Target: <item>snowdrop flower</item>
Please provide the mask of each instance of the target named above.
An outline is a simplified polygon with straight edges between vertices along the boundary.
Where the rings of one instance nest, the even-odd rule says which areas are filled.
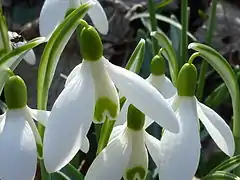
[[[20,47],[28,42],[25,39],[15,32],[8,31],[8,35],[10,40],[10,43],[13,48],[14,49]],[[36,59],[34,51],[32,49],[30,50],[25,54],[24,59],[28,64],[32,65],[36,64]]]
[[[16,179],[21,180],[32,180],[35,176],[36,169],[37,163],[37,144],[41,146],[41,139],[38,133],[37,128],[33,120],[33,118],[37,120],[41,118],[41,123],[45,124],[49,112],[35,110],[31,109],[26,105],[27,101],[27,93],[25,84],[23,80],[18,76],[12,76],[6,83],[4,91],[5,95],[6,102],[8,109],[4,114],[0,115],[0,175],[0,179],[5,180],[12,180]]]
[[[186,63],[182,68],[178,76],[177,87],[177,93],[171,100],[173,109],[176,111],[179,120],[180,130],[178,134],[173,133],[165,130],[159,144],[160,150],[158,154],[153,158],[158,167],[159,179],[170,180],[180,179],[191,180],[196,172],[198,166],[200,155],[200,147],[201,149],[200,141],[198,119],[199,118],[215,142],[222,151],[229,156],[233,156],[235,148],[234,139],[231,130],[224,120],[214,111],[200,102],[198,102],[194,95],[197,77],[195,65]],[[184,167],[182,164],[184,161]]]
[[[158,140],[157,140],[147,133],[143,127],[145,119],[144,114],[132,105],[128,106],[127,121],[124,125],[117,126],[114,128],[110,138],[110,142],[96,158],[93,162],[88,171],[85,177],[85,180],[95,180],[93,179],[104,180],[109,179],[120,180],[122,176],[126,180],[136,180],[134,179],[142,180],[146,179],[146,177],[148,170],[148,157],[147,148],[151,155],[153,159],[159,151]]]
[[[39,27],[41,36],[46,37],[48,37],[53,32],[56,27],[64,18],[64,17],[69,9],[74,9],[78,8],[81,4],[86,3],[90,0],[46,0],[43,6],[40,14],[39,23]],[[91,0],[92,2],[93,1],[95,5],[90,8],[88,12],[88,14],[90,17],[94,25],[100,33],[104,35],[108,33],[108,22],[107,17],[101,5],[98,1],[99,0]]]
[[[136,74],[125,69],[112,64],[103,57],[103,49],[100,37],[94,28],[90,26],[86,26],[82,31],[80,36],[81,52],[84,59],[81,64],[75,67],[68,77],[66,83],[65,88],[59,96],[54,104],[45,130],[43,152],[44,161],[47,171],[54,172],[62,168],[71,160],[81,147],[92,122],[98,123],[102,123],[106,118],[115,120],[119,113],[119,97],[115,85],[124,96],[128,98],[129,102],[153,119],[156,119],[164,113],[165,119],[157,122],[162,126],[167,129],[174,132],[178,132],[178,128],[177,119],[174,112],[168,103],[156,89]]]

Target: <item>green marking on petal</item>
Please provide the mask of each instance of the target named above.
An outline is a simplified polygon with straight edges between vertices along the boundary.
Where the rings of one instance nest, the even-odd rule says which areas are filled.
[[[95,61],[99,60],[103,55],[103,47],[101,39],[95,28],[91,26],[87,27],[84,27],[82,30],[79,38],[80,42],[80,49],[82,56],[84,60]]]
[[[144,180],[146,176],[146,170],[141,166],[137,166],[133,168],[127,170],[126,175],[126,180],[136,180],[137,178],[135,177],[139,177],[138,178],[138,180]]]
[[[185,63],[182,67],[178,75],[177,85],[178,95],[181,96],[194,96],[195,91],[196,87],[197,79],[197,72],[196,68],[193,64]]]
[[[131,103],[128,109],[127,116],[127,127],[133,130],[137,131],[142,130],[143,127],[145,123],[145,117],[144,113],[143,113],[134,106]]]
[[[112,119],[116,118],[118,114],[118,107],[116,103],[106,97],[102,97],[100,98],[96,101],[94,115],[94,119],[98,122],[103,122],[105,117],[105,115],[110,115]]]
[[[6,102],[7,105],[9,109],[17,109],[25,107],[27,104],[27,89],[25,84],[22,78],[18,76],[11,76],[7,81],[4,88],[4,94]]]

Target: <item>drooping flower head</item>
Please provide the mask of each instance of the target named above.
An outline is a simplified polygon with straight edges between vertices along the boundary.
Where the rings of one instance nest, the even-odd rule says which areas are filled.
[[[0,178],[6,180],[11,180],[15,179],[22,180],[29,180],[34,178],[36,170],[37,162],[37,143],[40,147],[42,145],[40,136],[39,135],[35,124],[33,118],[37,120],[41,117],[41,123],[45,124],[46,117],[48,116],[49,112],[40,111],[31,109],[27,106],[27,93],[25,84],[23,80],[18,76],[12,76],[6,83],[4,90],[5,99],[8,108],[6,112],[0,116]]]
[[[39,25],[40,32],[41,36],[48,37],[54,30],[59,23],[63,20],[65,15],[66,15],[68,10],[76,9],[77,8],[82,4],[86,3],[90,0],[46,0],[45,1],[40,14]],[[90,9],[89,8],[88,14],[90,17],[93,23],[96,27],[100,33],[104,34],[104,35],[108,33],[108,22],[107,17],[101,5],[98,1],[99,0],[91,0],[92,2],[93,1],[95,5]]]
[[[178,126],[176,116],[168,103],[157,90],[138,75],[123,68],[111,64],[108,60],[103,57],[103,50],[101,40],[97,32],[92,26],[87,25],[83,29],[80,36],[81,52],[83,59],[82,63],[73,69],[67,79],[65,87],[53,106],[46,129],[44,137],[44,146],[43,151],[44,161],[46,168],[49,172],[54,172],[60,169],[70,161],[78,151],[80,147],[84,146],[84,140],[92,122],[99,123],[104,122],[106,118],[111,119],[116,119],[119,113],[120,106],[118,93],[116,87],[129,101],[133,105],[153,119],[165,114],[166,121],[158,122],[165,128],[174,132],[178,132]]]

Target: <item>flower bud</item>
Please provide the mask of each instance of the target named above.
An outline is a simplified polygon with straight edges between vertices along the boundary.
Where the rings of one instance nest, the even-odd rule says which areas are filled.
[[[153,57],[150,68],[152,74],[157,76],[161,76],[161,75],[165,74],[165,61],[163,57],[158,55],[157,55]]]
[[[17,109],[25,107],[27,104],[27,89],[25,84],[22,78],[18,76],[11,76],[7,81],[4,88],[4,94],[6,102],[7,105],[9,109]]]
[[[145,121],[145,117],[144,113],[143,113],[131,104],[130,105],[128,108],[127,117],[127,127],[133,130],[137,131],[142,129],[144,125]]]
[[[81,30],[80,39],[80,49],[82,56],[84,60],[95,61],[99,60],[103,55],[103,47],[100,36],[99,35],[95,29],[94,27],[90,26],[88,27],[84,27],[82,31]]]
[[[192,64],[187,63],[183,65],[178,75],[177,85],[178,95],[181,96],[194,96],[195,91],[196,87],[197,79],[197,72],[196,67]]]

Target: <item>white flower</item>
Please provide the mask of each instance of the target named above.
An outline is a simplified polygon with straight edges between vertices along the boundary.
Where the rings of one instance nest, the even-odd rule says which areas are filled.
[[[68,163],[74,156],[82,145],[84,139],[90,127],[92,120],[97,123],[104,121],[106,117],[111,119],[115,119],[119,112],[119,98],[114,84],[116,85],[121,93],[128,98],[128,100],[143,112],[154,119],[158,119],[164,113],[167,120],[163,127],[168,129],[174,132],[178,132],[178,124],[174,113],[166,101],[156,89],[136,74],[125,69],[112,64],[103,57],[95,62],[84,60],[81,64],[74,68],[68,77],[65,88],[56,101],[53,106],[45,132],[43,152],[44,161],[46,168],[49,172],[54,172],[60,169]],[[108,100],[110,104],[102,104],[97,108],[101,108],[96,113],[96,106],[101,98]]]
[[[56,27],[64,18],[68,9],[78,8],[81,4],[86,3],[90,0],[88,0],[45,0],[45,2],[40,13],[39,26],[41,36],[46,37],[48,37],[53,32]],[[94,5],[89,9],[88,14],[90,17],[94,25],[102,35],[103,33],[104,35],[108,33],[108,22],[107,17],[101,5],[98,1],[99,0],[91,0],[92,1],[94,2]]]
[[[37,128],[33,120],[33,118],[37,120],[41,120],[41,123],[44,124],[46,120],[49,113],[44,111],[30,109],[28,106],[18,109],[11,109],[7,110],[4,114],[0,115],[0,169],[0,179],[5,180],[30,180],[34,178],[36,170],[37,162],[37,147],[36,143],[41,145],[41,139],[38,133]]]
[[[176,111],[179,121],[180,127],[180,131],[177,135],[167,130],[165,130],[161,139],[159,143],[160,150],[158,154],[153,159],[158,167],[159,177],[160,179],[169,180],[181,179],[188,180],[192,179],[197,169],[199,161],[200,155],[200,148],[201,148],[199,132],[199,124],[198,120],[199,118],[215,142],[222,151],[229,156],[231,156],[234,154],[235,148],[234,140],[231,129],[223,119],[214,111],[212,109],[201,103],[193,96],[180,96],[176,94],[168,101],[172,104],[172,108]],[[159,87],[156,89],[166,89],[163,87]]]
[[[110,142],[108,144],[96,158],[93,162],[88,171],[85,177],[86,180],[95,180],[93,179],[104,180],[109,179],[120,180],[123,176],[125,180],[134,180],[136,179],[141,180],[145,180],[148,170],[148,155],[147,150],[149,151],[152,158],[158,158],[157,155],[160,150],[159,141],[150,135],[143,129],[137,131],[127,127],[125,122],[125,124],[114,127],[113,131],[110,138]]]
[[[8,34],[11,46],[13,47],[13,49],[20,47],[26,44],[28,42],[25,39],[15,32],[8,31]],[[32,49],[30,50],[25,54],[23,58],[28,64],[32,65],[36,64],[36,59],[34,51]]]

